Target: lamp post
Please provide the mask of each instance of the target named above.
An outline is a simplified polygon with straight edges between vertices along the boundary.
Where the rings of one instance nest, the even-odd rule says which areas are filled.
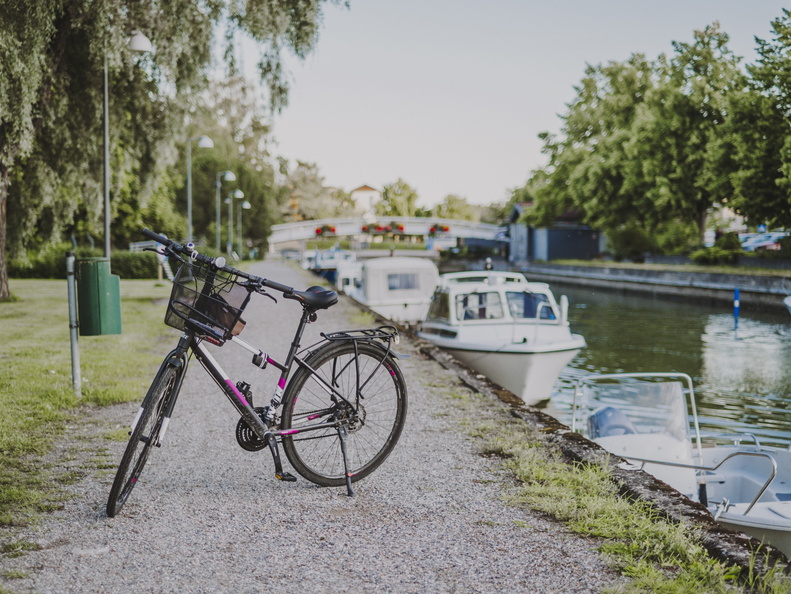
[[[242,210],[248,210],[251,208],[251,204],[245,200],[240,204],[240,208],[238,210],[238,223],[239,245],[239,254],[240,260],[243,259],[243,243],[242,220]]]
[[[109,190],[110,186],[110,159],[109,136],[109,101],[107,53],[105,48],[103,64],[103,191],[104,213],[104,256],[109,260],[111,253],[110,228],[111,215]],[[148,52],[152,50],[152,45],[149,39],[139,31],[133,31],[128,41],[129,50],[141,52]]]
[[[198,148],[213,148],[214,145],[212,139],[205,135],[200,137],[189,138],[187,142],[187,242],[191,242],[193,238],[192,233],[192,186],[191,163],[191,148],[192,142],[198,140]]]
[[[215,186],[216,190],[216,230],[215,247],[218,252],[220,250],[221,240],[221,187],[222,181],[237,181],[234,172],[228,170],[217,173]]]
[[[228,233],[227,252],[230,259],[233,255],[233,198],[239,199],[244,198],[244,193],[240,189],[236,189],[225,199],[225,203],[228,204]]]

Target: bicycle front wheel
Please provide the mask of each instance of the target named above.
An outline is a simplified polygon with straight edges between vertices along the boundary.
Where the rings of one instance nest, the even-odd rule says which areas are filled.
[[[182,368],[166,362],[159,371],[142,403],[135,420],[131,435],[114,480],[107,503],[107,515],[112,518],[121,510],[135,486],[146,463],[152,446],[159,446],[159,439],[168,406],[171,400],[176,397],[179,376]]]
[[[382,464],[397,443],[405,422],[407,407],[407,391],[403,376],[394,359],[382,347],[365,342],[329,343],[306,361],[326,383],[334,387],[347,401],[342,400],[333,394],[304,366],[299,369],[287,387],[284,397],[284,408],[281,426],[283,430],[297,430],[323,422],[339,422],[347,425],[347,458],[352,482],[364,478]],[[307,480],[322,486],[341,486],[345,484],[345,473],[337,427],[327,427],[283,437],[283,448],[294,469]]]

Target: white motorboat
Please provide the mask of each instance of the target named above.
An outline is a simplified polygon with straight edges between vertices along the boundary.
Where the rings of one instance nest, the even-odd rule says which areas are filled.
[[[308,269],[332,283],[336,282],[338,266],[342,263],[347,262],[352,262],[356,260],[356,255],[352,252],[341,249],[336,246],[325,250],[315,250],[312,255],[306,255],[304,262],[303,267],[308,266]]]
[[[520,273],[487,270],[444,274],[432,298],[428,313],[418,332],[419,336],[448,351],[465,364],[512,392],[530,405],[550,397],[554,385],[563,369],[586,343],[583,337],[572,333],[567,320],[568,301],[564,295],[558,304],[547,283],[530,282]]]
[[[740,531],[772,545],[791,557],[791,451],[787,448],[761,445],[754,435],[732,433],[716,434],[700,432],[691,377],[685,374],[669,373],[591,375],[580,380],[575,391],[572,429],[580,431],[607,450],[637,465],[693,500],[703,503],[719,523],[728,528]]]
[[[422,257],[406,257],[396,256],[354,261],[338,262],[336,285],[345,293],[388,319],[401,323],[415,323],[424,319],[427,313],[432,294],[439,281],[438,267],[430,260]]]

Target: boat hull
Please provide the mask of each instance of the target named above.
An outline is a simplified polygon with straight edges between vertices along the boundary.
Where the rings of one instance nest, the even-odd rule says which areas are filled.
[[[555,383],[564,368],[580,350],[581,346],[572,349],[546,352],[506,352],[473,350],[443,347],[460,361],[521,398],[526,404],[533,405],[550,397]]]

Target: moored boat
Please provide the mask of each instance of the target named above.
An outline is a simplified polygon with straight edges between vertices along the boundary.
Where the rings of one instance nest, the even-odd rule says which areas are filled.
[[[462,362],[509,390],[530,405],[548,398],[562,370],[586,343],[583,337],[571,332],[567,319],[568,300],[562,296],[559,304],[546,283],[530,282],[520,273],[487,270],[483,271],[450,273],[441,276],[426,317],[420,326],[418,335],[452,354]]]
[[[728,528],[740,531],[772,545],[791,557],[791,452],[788,448],[761,445],[755,435],[740,433],[705,433],[700,430],[691,377],[678,373],[625,373],[588,376],[579,380],[575,391],[572,426],[609,451],[628,460],[693,500],[704,504],[717,521]]]
[[[337,285],[345,293],[388,319],[401,323],[415,323],[424,319],[427,313],[431,297],[439,279],[438,267],[429,259],[420,257],[394,256],[339,263]]]

